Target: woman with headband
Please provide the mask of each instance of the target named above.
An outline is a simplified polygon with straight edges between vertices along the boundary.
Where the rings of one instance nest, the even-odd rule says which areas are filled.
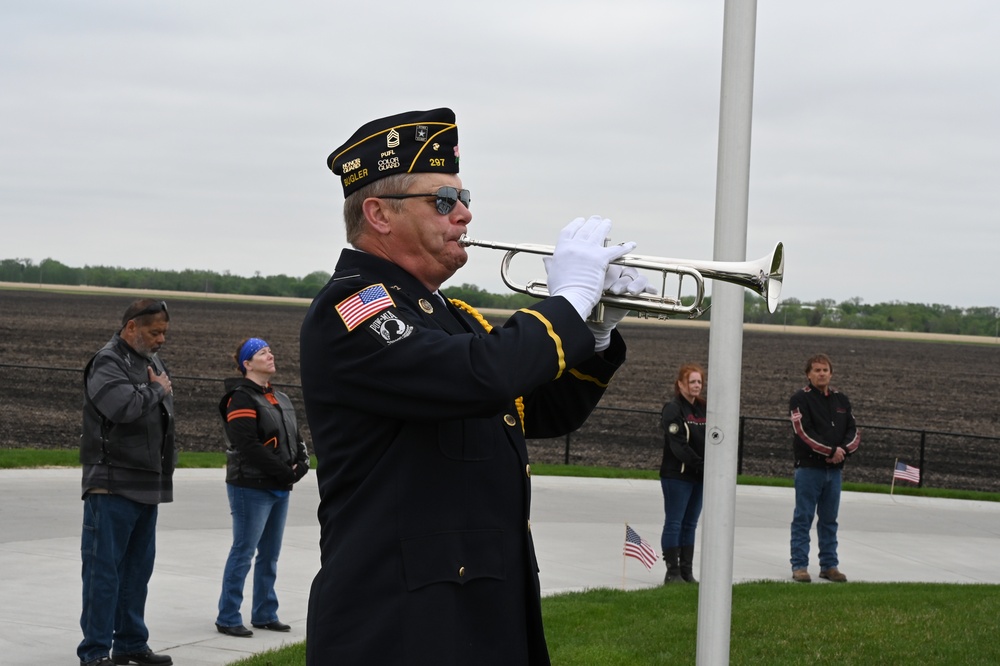
[[[293,407],[288,396],[272,388],[270,381],[276,370],[274,356],[267,342],[259,338],[250,338],[241,342],[233,357],[242,376],[224,380],[226,392],[219,404],[227,447],[227,489],[233,523],[233,543],[225,566],[216,627],[220,633],[238,637],[250,637],[254,633],[244,625],[240,610],[245,580],[256,552],[250,620],[253,627],[284,632],[292,627],[279,621],[277,613],[278,602],[274,588],[277,568],[291,489],[309,470],[309,457],[298,428]]]

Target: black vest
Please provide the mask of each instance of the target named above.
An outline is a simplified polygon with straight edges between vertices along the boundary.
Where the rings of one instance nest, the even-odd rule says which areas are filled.
[[[257,431],[260,444],[276,439],[275,452],[279,459],[289,466],[297,461],[297,423],[294,408],[287,395],[278,391],[271,392],[279,404],[274,406],[266,397],[263,392],[247,386],[238,385],[225,394],[219,404],[220,413],[225,421],[228,403],[233,393],[238,391],[252,398],[257,412]],[[271,477],[255,466],[234,446],[223,428],[223,434],[227,448],[227,482],[238,486],[257,487],[276,487]]]

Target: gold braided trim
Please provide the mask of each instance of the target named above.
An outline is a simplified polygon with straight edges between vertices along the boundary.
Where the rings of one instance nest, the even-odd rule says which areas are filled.
[[[561,338],[554,330],[549,320],[540,313],[536,311],[527,309],[522,309],[518,311],[531,315],[538,319],[545,327],[549,336],[553,340],[557,354],[557,358],[558,368],[557,373],[554,379],[558,379],[566,369],[566,365],[563,347],[561,342]]]
[[[485,318],[474,308],[470,305],[459,299],[449,298],[449,301],[457,308],[462,310],[472,316],[489,333],[493,328]],[[525,430],[524,419],[524,406],[523,397],[520,396],[515,399],[515,403],[522,429],[523,434]]]
[[[609,384],[601,381],[595,377],[582,373],[575,369],[572,369],[568,372],[573,376],[582,381],[591,382],[597,385],[602,388],[607,388]]]

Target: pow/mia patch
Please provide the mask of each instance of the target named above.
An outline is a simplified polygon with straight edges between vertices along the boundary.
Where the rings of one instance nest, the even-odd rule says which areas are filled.
[[[409,336],[415,330],[412,326],[402,319],[400,315],[393,307],[386,310],[370,321],[365,324],[365,328],[378,340],[386,346],[393,344]]]
[[[672,434],[676,434],[680,431],[680,427],[679,424],[675,423],[671,423],[668,428],[669,433]]]

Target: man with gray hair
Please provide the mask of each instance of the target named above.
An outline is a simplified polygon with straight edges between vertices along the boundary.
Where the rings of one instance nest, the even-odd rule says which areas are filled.
[[[130,304],[123,315],[120,329],[87,365],[84,374],[84,405],[80,457],[83,471],[82,490],[84,510],[81,552],[82,558],[83,607],[80,622],[84,637],[77,650],[81,666],[109,666],[135,663],[144,666],[167,666],[173,663],[170,656],[154,654],[149,646],[144,610],[155,554],[155,530],[159,503],[172,501],[172,476],[175,465],[173,395],[170,377],[157,353],[165,341],[170,319],[165,301],[141,299]]]

